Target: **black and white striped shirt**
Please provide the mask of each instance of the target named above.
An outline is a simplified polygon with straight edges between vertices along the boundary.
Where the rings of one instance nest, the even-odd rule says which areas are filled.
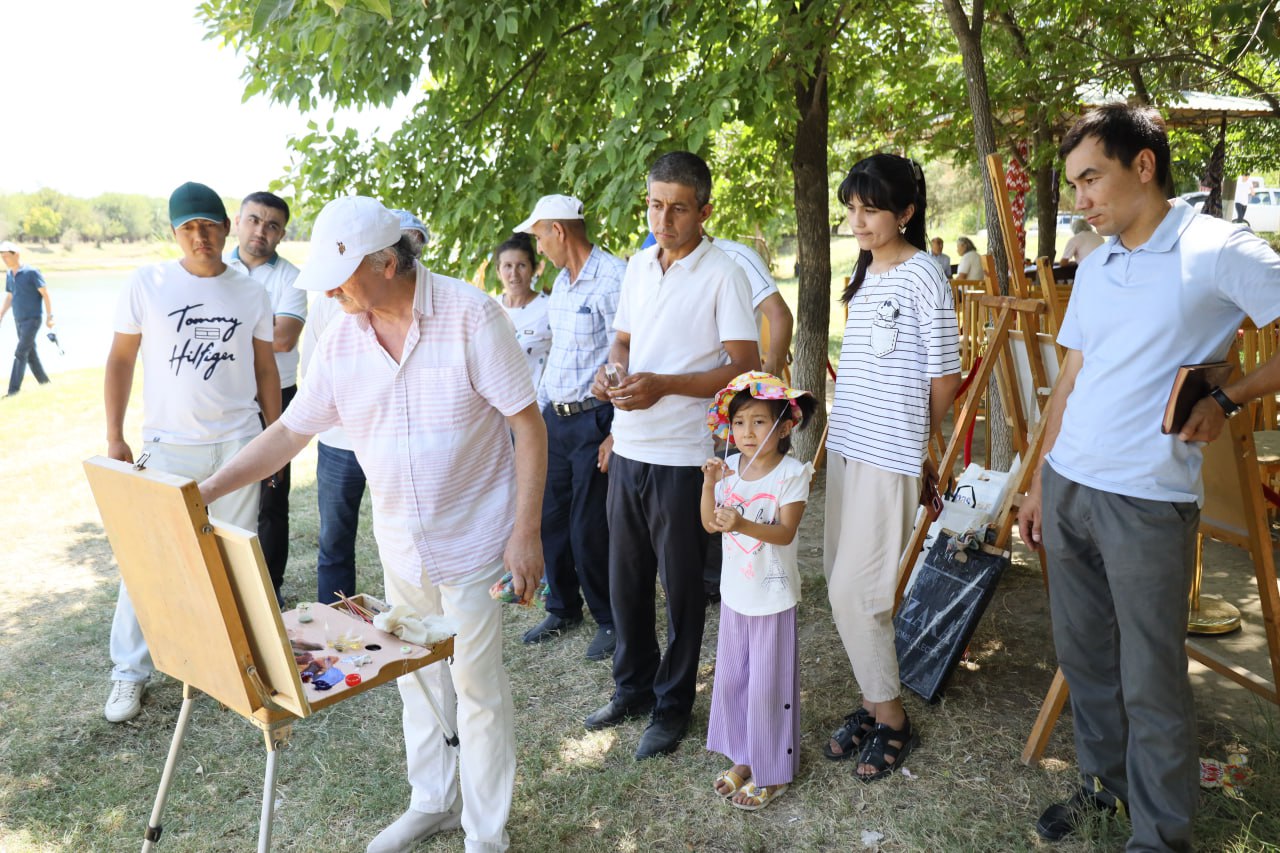
[[[868,276],[851,302],[840,357],[828,438],[828,449],[844,457],[908,476],[919,476],[928,438],[931,379],[959,372],[958,329],[951,289],[927,253],[920,252],[886,273]]]

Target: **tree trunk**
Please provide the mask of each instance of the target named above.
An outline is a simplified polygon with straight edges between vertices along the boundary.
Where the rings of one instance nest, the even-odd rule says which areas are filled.
[[[1052,159],[1036,167],[1033,179],[1036,194],[1039,235],[1035,258],[1048,257],[1051,262],[1056,258],[1057,211],[1059,198],[1058,187],[1058,175]],[[1052,131],[1042,110],[1036,109],[1029,116],[1031,122],[1032,136],[1031,150],[1033,159],[1048,146],[1054,143]]]
[[[799,120],[796,129],[792,161],[797,232],[798,303],[794,350],[793,381],[797,387],[811,391],[820,401],[814,417],[806,429],[795,433],[796,457],[811,460],[817,451],[826,423],[826,393],[829,325],[832,298],[831,281],[829,191],[828,182],[828,124],[827,55],[824,51],[816,61],[813,70],[795,84]]]
[[[996,203],[991,183],[987,176],[986,157],[996,151],[995,133],[982,45],[982,32],[985,10],[984,0],[974,0],[972,24],[958,0],[943,0],[943,5],[958,43],[965,75],[967,92],[974,124],[975,146],[983,181],[989,254],[993,254],[1001,293],[1008,295],[1009,262],[1000,236]],[[1000,405],[1000,398],[993,380],[988,393],[988,428],[991,432],[992,459],[987,461],[992,470],[1008,470],[1013,460],[1012,439]]]

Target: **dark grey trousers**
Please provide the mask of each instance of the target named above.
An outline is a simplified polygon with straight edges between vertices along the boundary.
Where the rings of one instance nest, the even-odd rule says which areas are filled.
[[[1066,479],[1045,465],[1043,471],[1043,538],[1047,554],[1053,634],[1059,662],[1070,689],[1077,757],[1084,787],[1093,792],[1096,778],[1108,796],[1126,801],[1134,830],[1126,848],[1130,851],[1191,851],[1192,823],[1198,799],[1197,731],[1185,649],[1189,592],[1194,569],[1194,548],[1199,519],[1198,505],[1137,499],[1091,488]]]

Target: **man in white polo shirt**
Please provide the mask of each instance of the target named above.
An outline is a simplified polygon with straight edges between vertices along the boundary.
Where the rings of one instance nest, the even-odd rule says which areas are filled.
[[[271,301],[273,312],[273,348],[280,377],[282,409],[287,408],[295,394],[299,361],[298,343],[307,315],[306,293],[292,286],[299,273],[298,268],[277,253],[277,247],[285,235],[290,213],[287,203],[276,195],[265,191],[252,193],[244,198],[234,222],[238,245],[226,258],[227,265],[263,284]],[[288,558],[290,465],[286,464],[279,475],[263,483],[258,517],[258,537],[278,601]]]
[[[1058,384],[1048,404],[1045,455],[1018,517],[1023,540],[1046,547],[1055,648],[1070,690],[1081,784],[1069,800],[1046,808],[1036,827],[1041,836],[1054,841],[1071,834],[1089,813],[1113,813],[1126,807],[1133,821],[1128,850],[1189,852],[1198,793],[1197,728],[1184,647],[1202,488],[1200,442],[1213,440],[1245,402],[1280,389],[1280,356],[1198,402],[1179,435],[1161,434],[1163,412],[1178,366],[1224,359],[1246,315],[1263,328],[1280,316],[1280,259],[1262,240],[1240,228],[1197,213],[1180,199],[1166,200],[1171,156],[1162,118],[1156,110],[1112,103],[1079,119],[1062,141],[1066,178],[1076,191],[1076,208],[1108,241],[1082,261],[1058,341],[1067,350]]]
[[[515,778],[514,711],[503,661],[500,605],[487,592],[506,568],[513,573],[515,594],[530,601],[542,575],[541,508],[547,439],[523,354],[499,303],[464,282],[433,274],[420,265],[397,217],[372,198],[346,197],[328,203],[314,222],[309,260],[295,285],[335,298],[346,314],[329,327],[310,361],[307,380],[284,417],[199,487],[206,502],[270,473],[299,452],[315,434],[343,425],[369,482],[387,599],[423,615],[444,613],[458,626],[453,665],[429,667],[424,680],[452,718],[456,711],[462,781],[456,775],[459,756],[445,742],[420,681],[411,675],[399,679],[411,796],[409,809],[370,843],[369,853],[407,850],[430,835],[462,825],[468,851],[504,851],[508,845],[506,829]]]
[[[175,190],[168,201],[171,226],[182,259],[138,268],[121,294],[114,323],[114,335],[105,369],[104,394],[109,458],[132,463],[135,454],[124,436],[124,421],[139,355],[142,359],[144,404],[141,449],[148,467],[194,479],[208,476],[262,431],[260,417],[271,424],[280,413],[279,379],[272,351],[271,305],[263,288],[223,262],[222,253],[230,226],[222,200],[209,186],[188,182]],[[109,722],[123,722],[139,714],[145,686],[155,668],[125,585],[121,583],[110,638],[112,690],[103,714]],[[247,484],[210,505],[212,516],[253,531],[258,517],[259,484]]]
[[[591,393],[615,405],[608,490],[610,593],[617,640],[613,670],[616,691],[610,701],[585,719],[589,730],[611,726],[652,709],[653,713],[636,752],[637,760],[674,751],[686,732],[694,697],[705,610],[702,572],[708,539],[700,523],[701,466],[713,450],[705,411],[713,395],[738,373],[759,368],[759,352],[748,283],[740,267],[702,235],[702,225],[710,215],[711,174],[705,162],[690,152],[672,152],[653,162],[648,179],[648,218],[658,244],[633,256],[624,276],[609,361],[619,363],[626,375],[611,388],[603,366],[598,372]],[[661,655],[655,632],[654,588],[655,574],[666,593],[668,645]]]

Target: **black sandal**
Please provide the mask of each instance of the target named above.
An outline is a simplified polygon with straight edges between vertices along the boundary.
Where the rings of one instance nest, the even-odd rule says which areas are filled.
[[[875,719],[871,712],[863,706],[846,716],[843,723],[831,736],[830,740],[835,740],[841,749],[839,753],[832,751],[830,743],[824,744],[823,753],[827,759],[835,761],[845,760],[860,754],[863,743],[875,727]]]
[[[869,736],[865,738],[859,759],[859,764],[867,764],[876,768],[876,772],[869,775],[854,774],[862,781],[868,783],[888,776],[901,766],[913,747],[919,743],[919,738],[907,718],[901,730],[894,730],[886,724],[877,724]],[[902,746],[894,746],[890,741],[898,741]]]

